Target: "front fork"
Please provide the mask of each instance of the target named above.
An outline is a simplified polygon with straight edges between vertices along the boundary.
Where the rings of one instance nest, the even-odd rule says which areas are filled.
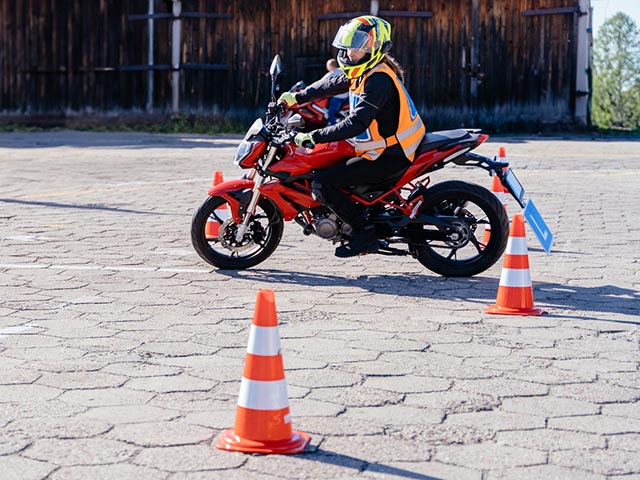
[[[255,180],[251,198],[247,206],[243,220],[238,226],[235,237],[237,242],[241,242],[249,227],[249,223],[252,217],[253,216],[260,197],[260,193],[259,189],[266,179],[264,175],[259,175],[257,179]],[[262,168],[266,170],[272,162],[277,152],[277,148],[274,146],[269,146],[270,149]],[[257,171],[254,169],[250,174],[250,179],[256,176]]]

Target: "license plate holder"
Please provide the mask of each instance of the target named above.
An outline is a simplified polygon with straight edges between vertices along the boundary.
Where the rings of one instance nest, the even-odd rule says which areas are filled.
[[[506,186],[510,193],[513,197],[519,204],[523,209],[525,206],[524,196],[526,191],[520,182],[511,168],[509,168],[503,178],[502,184]]]

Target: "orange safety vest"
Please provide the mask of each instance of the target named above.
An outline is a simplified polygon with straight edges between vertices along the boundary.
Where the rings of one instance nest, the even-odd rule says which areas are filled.
[[[425,134],[425,127],[406,89],[393,70],[386,63],[382,62],[365,74],[360,82],[352,81],[349,91],[350,108],[353,110],[359,100],[359,95],[363,94],[365,84],[370,75],[377,72],[384,72],[392,78],[400,97],[400,112],[397,132],[392,136],[385,138],[379,133],[377,120],[373,119],[367,130],[353,139],[356,155],[372,160],[376,160],[386,148],[399,143],[408,159],[413,162],[418,147]]]

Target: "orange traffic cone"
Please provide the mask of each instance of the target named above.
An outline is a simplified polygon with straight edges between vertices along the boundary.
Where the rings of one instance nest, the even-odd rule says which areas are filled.
[[[219,233],[219,229],[221,224],[214,216],[210,216],[206,223],[205,232],[205,236],[207,240],[217,239]],[[224,222],[227,218],[227,211],[226,204],[222,206],[217,208],[216,211],[216,215]],[[215,186],[223,182],[223,175],[221,171],[216,171],[214,174],[214,178],[211,186]]]
[[[306,433],[293,430],[289,408],[287,390],[282,358],[280,351],[280,340],[275,305],[274,292],[270,290],[259,290],[249,337],[244,371],[241,383],[234,428],[223,431],[214,442],[214,446],[219,449],[253,453],[295,454],[303,451],[311,437]]]
[[[498,160],[501,162],[505,162],[507,161],[506,156],[506,150],[504,146],[500,146],[502,147],[499,147],[498,158],[499,156]],[[503,191],[505,193],[509,193],[507,187],[501,185],[500,187]],[[505,167],[504,166],[503,171],[506,175],[506,173],[509,167]]]
[[[496,314],[530,316],[537,316],[545,313],[542,309],[534,306],[526,240],[524,217],[521,213],[513,216],[506,252],[497,295],[496,303],[486,309],[485,313]]]
[[[497,175],[494,175],[492,178],[491,191],[501,203],[505,209],[507,208],[505,196],[503,191],[503,187]],[[490,224],[486,224],[481,244],[482,243],[485,247],[487,245],[490,239],[491,229]]]

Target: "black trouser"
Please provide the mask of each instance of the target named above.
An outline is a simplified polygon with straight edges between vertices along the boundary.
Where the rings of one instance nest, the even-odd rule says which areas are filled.
[[[385,155],[386,151],[374,161],[367,160],[361,157],[352,158],[344,163],[339,164],[317,173],[314,179],[313,186],[315,192],[319,188],[323,198],[318,200],[328,206],[344,221],[348,223],[355,229],[363,227],[366,221],[364,208],[355,204],[349,200],[348,195],[339,189],[359,185],[382,183],[391,175],[408,168],[411,163],[406,157],[397,155]]]

